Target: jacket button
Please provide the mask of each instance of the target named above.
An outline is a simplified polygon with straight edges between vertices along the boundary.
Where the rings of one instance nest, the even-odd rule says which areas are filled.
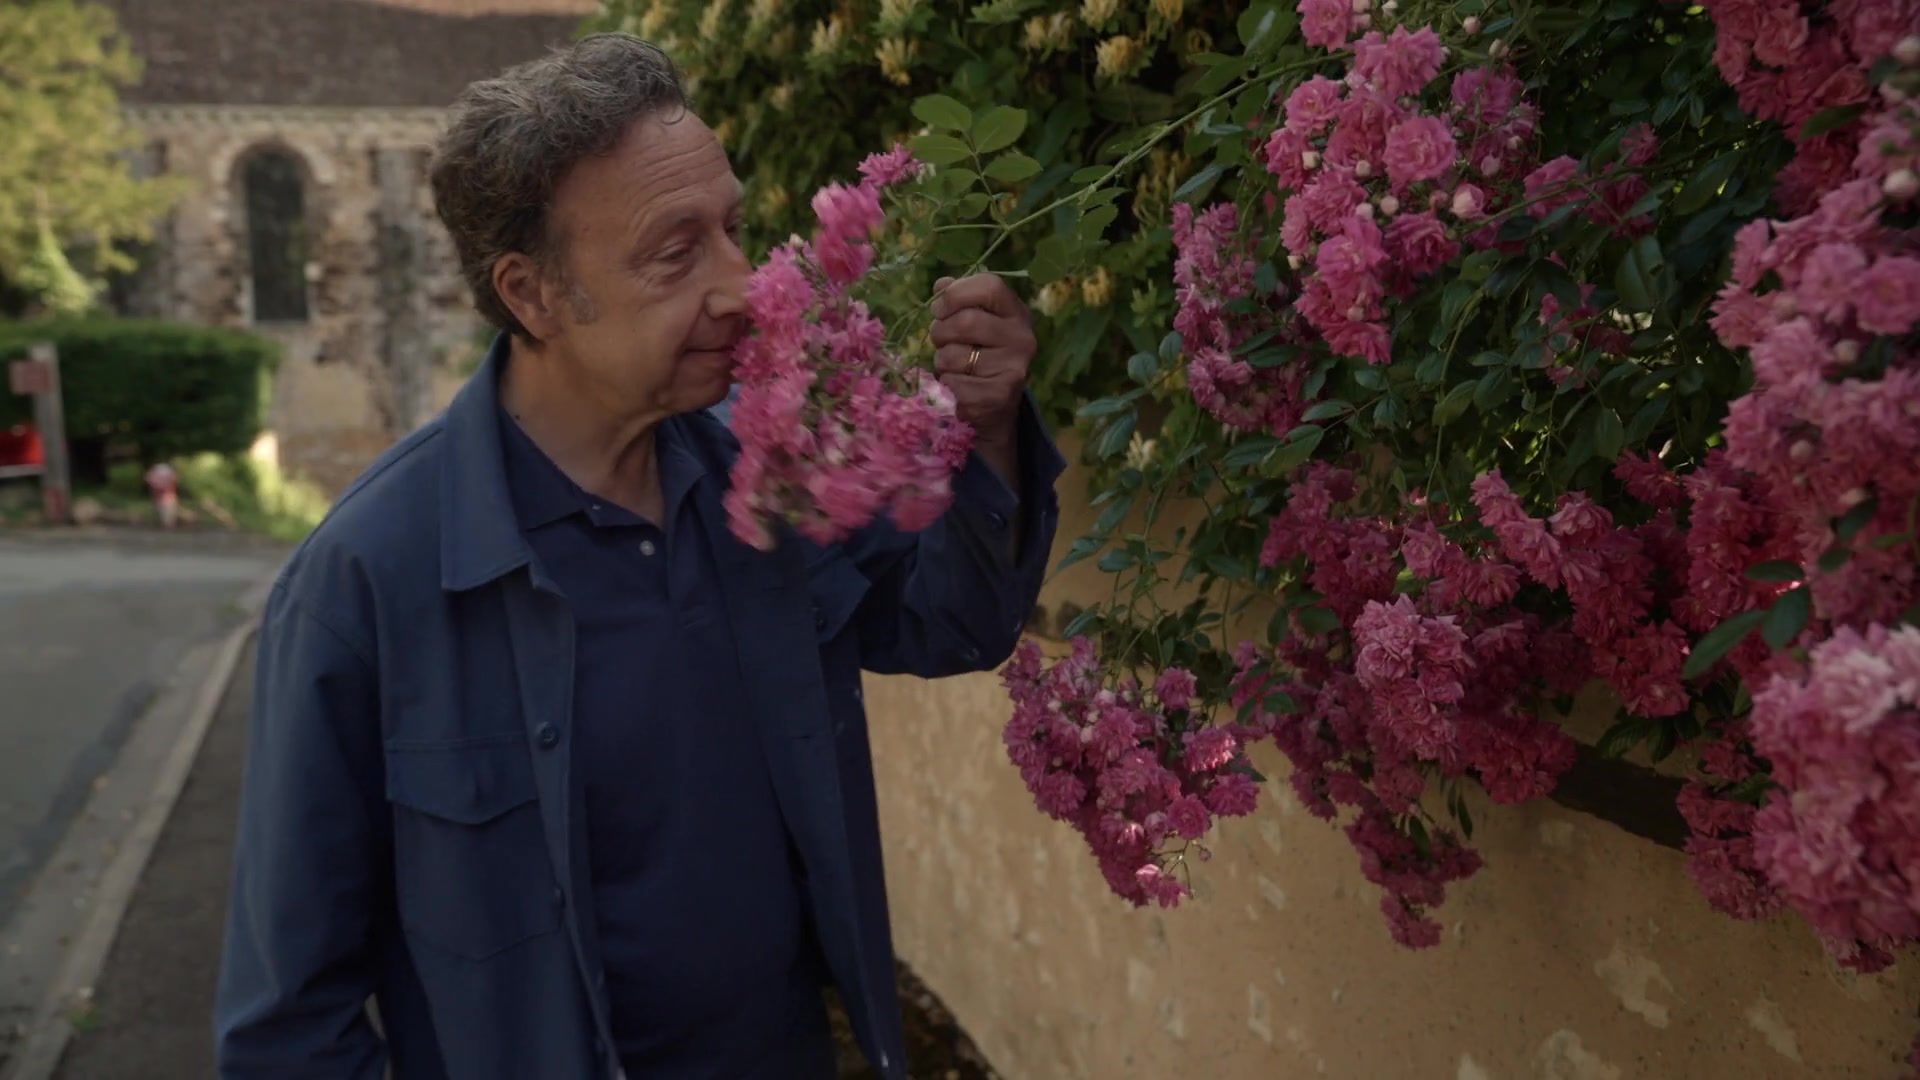
[[[560,734],[557,728],[549,723],[544,723],[537,729],[536,738],[540,747],[550,749],[557,745],[560,740]]]
[[[813,618],[815,627],[817,631],[824,630],[827,623],[826,615],[816,604],[813,608]]]

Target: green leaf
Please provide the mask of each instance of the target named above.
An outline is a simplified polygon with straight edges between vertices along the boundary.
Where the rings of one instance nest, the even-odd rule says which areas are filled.
[[[1774,649],[1784,649],[1806,626],[1811,614],[1811,592],[1807,586],[1802,585],[1782,595],[1768,612],[1762,634],[1765,641]]]
[[[1340,629],[1341,624],[1337,616],[1331,609],[1317,605],[1301,608],[1296,613],[1296,620],[1301,629],[1310,635],[1322,635],[1331,633]]]
[[[1076,539],[1070,547],[1068,552],[1055,564],[1055,571],[1061,570],[1085,560],[1104,546],[1105,540],[1098,536],[1083,536]]]
[[[1638,410],[1627,428],[1626,441],[1628,445],[1640,446],[1645,443],[1655,427],[1663,417],[1668,407],[1668,398],[1660,397],[1648,401]]]
[[[1598,405],[1593,424],[1594,454],[1605,461],[1616,461],[1625,443],[1625,430],[1617,413],[1611,408]]]
[[[1006,183],[1014,183],[1028,179],[1038,174],[1041,170],[1040,162],[1023,154],[1013,152],[998,157],[987,165],[985,174],[992,179]]]
[[[1344,400],[1333,399],[1317,403],[1306,410],[1301,419],[1305,422],[1315,421],[1337,417],[1345,414],[1351,410],[1352,406]]]
[[[932,94],[917,99],[912,106],[913,115],[931,127],[965,133],[972,127],[974,120],[971,111],[963,104],[950,96],[939,94]]]
[[[1027,125],[1027,114],[1025,110],[1008,106],[996,106],[978,118],[971,128],[974,145],[983,154],[996,152],[1012,145],[1021,137]]]
[[[1474,399],[1476,388],[1475,381],[1467,381],[1458,384],[1443,398],[1435,404],[1432,417],[1433,424],[1437,427],[1444,427],[1463,414]]]
[[[1866,110],[1865,102],[1827,108],[1809,117],[1802,127],[1797,142],[1804,142],[1841,128],[1857,119]]]
[[[954,136],[943,134],[916,136],[911,142],[914,157],[934,166],[944,166],[971,159],[974,152],[963,142]]]
[[[1178,331],[1170,331],[1162,339],[1159,345],[1158,355],[1163,364],[1171,365],[1177,362],[1184,343],[1182,336]]]
[[[1648,722],[1642,718],[1629,716],[1608,728],[1595,744],[1595,753],[1604,758],[1622,758],[1646,738]]]
[[[1804,579],[1805,573],[1802,567],[1791,560],[1778,559],[1763,562],[1749,568],[1746,572],[1747,577],[1755,581],[1781,583],[1796,582]]]
[[[1213,183],[1225,170],[1225,165],[1216,162],[1197,171],[1177,188],[1173,196],[1173,201],[1184,201]]]
[[[985,212],[991,204],[991,197],[983,192],[971,192],[960,199],[955,205],[955,214],[959,217],[965,219],[977,218]]]
[[[1739,644],[1770,615],[1766,610],[1755,610],[1741,613],[1724,621],[1707,633],[1694,645],[1683,669],[1683,677],[1689,679],[1697,677],[1707,671],[1719,660]]]
[[[1043,286],[1066,276],[1073,263],[1073,250],[1071,242],[1068,238],[1055,235],[1044,238],[1036,244],[1034,255],[1028,269],[1030,279],[1034,284]]]
[[[1114,415],[1131,408],[1134,395],[1130,394],[1125,396],[1097,399],[1089,402],[1079,408],[1076,413],[1079,418],[1090,419]]]
[[[1104,429],[1095,444],[1094,451],[1097,458],[1103,460],[1111,458],[1126,449],[1137,426],[1137,412],[1130,410],[1113,419]]]
[[[1835,533],[1838,540],[1849,541],[1877,515],[1879,504],[1878,497],[1874,494],[1853,507],[1839,519],[1835,526]]]
[[[1069,176],[1069,183],[1076,186],[1094,183],[1107,177],[1112,170],[1110,166],[1100,165],[1093,165],[1080,168]]]
[[[1629,310],[1637,312],[1651,311],[1655,305],[1652,287],[1647,275],[1647,269],[1640,265],[1636,251],[1630,249],[1616,267],[1614,283],[1624,306]]]
[[[1096,242],[1102,238],[1105,230],[1118,216],[1118,209],[1110,204],[1093,208],[1085,215],[1076,227],[1076,233],[1083,241]]]
[[[1690,214],[1701,209],[1718,196],[1721,189],[1734,173],[1744,155],[1744,151],[1736,148],[1706,163],[1688,179],[1674,203],[1674,210],[1681,214]]]
[[[1497,249],[1490,248],[1475,252],[1461,263],[1460,278],[1468,282],[1477,283],[1485,281],[1505,255]]]
[[[1221,459],[1222,468],[1241,469],[1257,465],[1282,445],[1280,440],[1271,436],[1255,436],[1241,440],[1228,449]]]
[[[1149,352],[1137,352],[1129,359],[1127,368],[1129,377],[1134,381],[1144,385],[1149,383],[1159,374],[1160,366],[1158,357]]]
[[[1835,544],[1826,550],[1817,561],[1818,568],[1823,572],[1832,573],[1837,571],[1847,564],[1853,556],[1853,550],[1844,544]]]
[[[1324,428],[1310,427],[1303,431],[1296,430],[1296,434],[1273,456],[1271,464],[1282,473],[1289,473],[1307,460],[1319,444],[1325,433]]]

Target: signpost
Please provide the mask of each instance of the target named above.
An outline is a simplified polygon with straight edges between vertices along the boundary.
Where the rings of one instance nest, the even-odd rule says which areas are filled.
[[[44,516],[48,522],[65,524],[71,522],[70,475],[68,449],[64,428],[64,412],[57,351],[51,343],[42,342],[31,346],[28,359],[12,361],[7,370],[10,392],[32,397],[34,405],[34,422],[43,444],[44,464],[37,469],[40,476]]]

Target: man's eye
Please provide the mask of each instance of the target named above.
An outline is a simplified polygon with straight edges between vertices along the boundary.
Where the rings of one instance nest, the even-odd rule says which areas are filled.
[[[664,252],[661,257],[663,261],[672,262],[681,262],[690,255],[692,249],[688,247],[676,247]]]

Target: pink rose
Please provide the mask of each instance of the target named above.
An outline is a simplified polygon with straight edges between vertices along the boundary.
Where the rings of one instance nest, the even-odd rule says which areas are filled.
[[[1920,259],[1906,256],[1882,256],[1860,279],[1853,294],[1857,320],[1861,328],[1873,333],[1895,335],[1907,333],[1920,318]]]
[[[1395,189],[1402,189],[1414,183],[1439,179],[1454,167],[1459,157],[1454,138],[1444,121],[1436,117],[1426,116],[1400,122],[1389,131],[1386,142],[1385,161],[1390,181]]]
[[[1448,235],[1445,226],[1430,213],[1400,215],[1385,229],[1385,244],[1388,256],[1410,273],[1416,275],[1426,274],[1450,262],[1458,253],[1458,246]]]

